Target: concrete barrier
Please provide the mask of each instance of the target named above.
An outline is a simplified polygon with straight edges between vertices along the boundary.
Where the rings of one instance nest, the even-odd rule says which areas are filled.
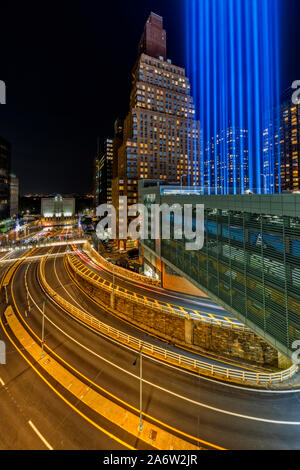
[[[114,271],[114,273],[118,276],[140,283],[157,286],[160,286],[160,281],[128,270],[119,266],[113,264],[109,262],[103,257],[91,246],[90,242],[87,241],[84,246],[83,249],[97,264],[110,272]]]
[[[221,323],[211,319],[201,319],[196,314],[193,318],[179,310],[170,309],[150,301],[141,299],[130,294],[121,292],[95,279],[95,274],[85,268],[83,272],[75,266],[78,261],[75,256],[68,255],[66,259],[67,265],[70,270],[75,281],[92,297],[104,307],[110,307],[115,315],[138,327],[149,333],[183,347],[188,347],[198,353],[209,352],[224,358],[237,358],[248,362],[252,362],[265,367],[278,367],[278,352],[250,330],[245,328],[234,327],[228,322]]]

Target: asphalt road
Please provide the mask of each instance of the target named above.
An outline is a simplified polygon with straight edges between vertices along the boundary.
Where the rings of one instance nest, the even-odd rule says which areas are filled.
[[[99,306],[90,298],[82,292],[72,280],[66,271],[63,257],[47,260],[47,281],[55,291],[73,305],[80,308],[88,313],[92,313],[95,317],[107,324],[126,333],[144,341],[149,342],[158,346],[162,346],[162,341],[154,338],[126,322],[121,320],[117,317],[115,317]],[[200,359],[209,364],[213,364],[234,369],[239,369],[255,371],[265,371],[264,369],[247,364],[242,364],[241,361],[230,359],[220,358],[212,353],[201,354],[197,354],[182,349],[169,344],[163,343],[164,347],[177,353],[185,355],[193,358]],[[53,252],[60,254],[64,248],[54,248]]]
[[[145,357],[143,361],[144,380],[143,385],[144,412],[156,419],[211,445],[199,444],[210,449],[215,445],[229,449],[300,449],[299,429],[300,419],[299,392],[286,393],[251,390],[192,375]],[[5,385],[0,388],[0,412],[3,417],[0,422],[0,448],[46,448],[44,443],[28,423],[30,419],[44,438],[54,449],[106,449],[121,448],[119,444],[92,425],[52,391],[12,346],[8,344],[7,364],[0,367],[0,377]],[[46,345],[85,377],[87,383],[93,382],[138,409],[139,397],[138,369],[132,365],[137,354],[120,345],[102,337],[69,317],[62,309],[49,300],[46,305]],[[41,307],[44,296],[37,279],[37,262],[28,263],[23,263],[17,271],[11,287],[19,311],[23,316],[27,302],[24,283],[26,269],[31,300],[33,307],[25,320],[37,335],[41,335]],[[90,300],[84,298],[82,293],[75,295],[74,286],[61,279],[63,268],[58,257],[55,274],[53,259],[46,262],[46,276],[55,282],[56,272],[67,292],[57,283],[70,301],[70,295],[87,308],[91,308]],[[82,413],[116,436],[131,444],[133,439],[116,424],[106,420],[81,404],[75,403]],[[71,399],[68,391],[59,389],[65,399]],[[142,443],[135,441],[134,446],[142,449]],[[5,336],[1,329],[0,340]]]
[[[115,277],[115,285],[127,290],[130,292],[134,292],[139,296],[143,298],[145,296],[150,299],[155,299],[160,303],[183,308],[188,312],[193,312],[197,311],[201,315],[210,318],[220,319],[232,323],[241,324],[241,322],[233,317],[221,307],[206,297],[199,297],[173,292],[163,288],[144,285],[140,285],[130,280],[113,274],[113,272],[102,269],[88,258],[86,254],[78,248],[76,248],[76,252],[79,259],[90,269],[108,281],[112,283]]]

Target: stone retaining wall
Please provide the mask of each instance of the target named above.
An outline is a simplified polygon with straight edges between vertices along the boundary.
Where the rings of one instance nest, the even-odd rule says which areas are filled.
[[[187,346],[197,352],[212,352],[219,356],[242,359],[248,362],[253,362],[263,366],[278,366],[278,352],[255,334],[248,330],[244,331],[214,325],[195,320],[177,316],[161,311],[144,306],[136,302],[118,296],[117,291],[113,294],[110,293],[93,284],[83,277],[80,272],[76,270],[72,263],[68,263],[74,277],[85,291],[96,300],[115,315],[125,320],[151,334],[155,334],[163,339],[182,346]]]

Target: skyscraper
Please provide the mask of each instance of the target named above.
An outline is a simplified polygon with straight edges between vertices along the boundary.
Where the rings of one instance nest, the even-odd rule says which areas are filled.
[[[293,191],[300,190],[300,105],[294,105],[290,99],[283,102],[279,108],[275,110],[276,120],[277,132],[272,131],[271,126],[265,129],[264,134],[264,154],[271,151],[274,157],[270,163],[265,157],[264,162],[264,182],[268,192],[272,192]],[[274,139],[270,138],[274,133]]]
[[[228,129],[219,131],[215,137],[212,137],[210,142],[205,146],[204,171],[204,185],[203,192],[210,194],[242,194],[242,188],[249,189],[248,145],[248,133],[247,129],[242,129],[235,127],[229,127]],[[225,159],[222,157],[225,153]]]
[[[133,70],[133,78],[129,112],[124,122],[123,140],[118,150],[115,163],[117,176],[113,179],[113,205],[118,208],[119,196],[127,196],[129,205],[137,202],[138,196],[137,183],[139,179],[161,179],[167,181],[180,182],[181,176],[186,175],[186,182],[191,185],[200,184],[200,125],[195,119],[195,113],[193,99],[190,93],[190,85],[184,68],[173,65],[170,59],[166,59],[166,33],[163,27],[163,19],[152,12],[146,24],[138,50],[138,58]]]
[[[0,137],[0,220],[10,217],[10,179],[11,157],[11,144],[2,137]]]
[[[15,174],[11,174],[10,177],[10,215],[11,217],[16,216],[18,216],[19,210],[19,180],[16,176]]]
[[[95,186],[94,190],[95,204],[96,208],[99,204],[112,203],[112,182],[113,160],[113,140],[107,137],[102,143],[98,150],[98,154],[95,160],[95,173],[94,182]]]

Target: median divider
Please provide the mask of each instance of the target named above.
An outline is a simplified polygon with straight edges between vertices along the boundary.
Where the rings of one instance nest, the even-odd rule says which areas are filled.
[[[246,384],[254,384],[262,386],[266,386],[280,383],[292,377],[298,371],[298,367],[294,365],[288,369],[280,372],[272,373],[257,373],[244,370],[228,368],[196,359],[183,354],[179,354],[168,349],[162,348],[136,338],[106,324],[89,314],[76,307],[59,295],[48,283],[45,276],[45,264],[48,257],[44,257],[40,263],[39,272],[41,284],[44,289],[49,296],[72,317],[80,321],[108,338],[123,344],[136,351],[143,350],[143,355],[151,357],[174,366],[191,371],[197,374],[211,376],[223,380]]]

